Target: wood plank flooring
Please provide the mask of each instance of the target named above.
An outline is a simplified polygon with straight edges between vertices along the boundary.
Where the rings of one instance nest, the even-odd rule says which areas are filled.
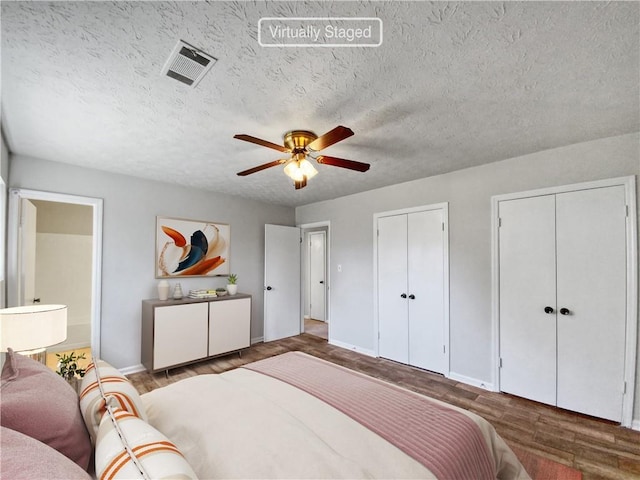
[[[611,422],[592,418],[501,393],[490,392],[411,367],[383,359],[374,358],[330,345],[324,340],[316,336],[304,334],[273,342],[256,344],[243,352],[241,357],[235,354],[171,370],[168,377],[163,373],[153,375],[145,372],[128,376],[141,394],[194,375],[210,373],[219,373],[247,363],[289,351],[298,350],[393,383],[423,394],[472,411],[486,418],[507,442],[533,453],[580,470],[584,480],[617,479],[640,479],[640,432],[620,427]]]
[[[316,336],[322,338],[326,340],[328,339],[328,325],[326,322],[313,319],[304,318],[304,333]]]

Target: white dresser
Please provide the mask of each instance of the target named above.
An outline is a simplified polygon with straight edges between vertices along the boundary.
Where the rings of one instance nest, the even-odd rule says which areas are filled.
[[[160,300],[159,299],[142,300],[142,343],[141,347],[142,363],[149,372],[155,372],[241,350],[250,346],[251,296],[247,294],[204,299]]]

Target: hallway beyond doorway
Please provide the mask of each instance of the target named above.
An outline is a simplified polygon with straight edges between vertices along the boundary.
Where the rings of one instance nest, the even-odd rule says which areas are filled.
[[[317,320],[305,318],[304,323],[304,332],[308,334],[312,335],[328,340],[328,324],[325,322]]]

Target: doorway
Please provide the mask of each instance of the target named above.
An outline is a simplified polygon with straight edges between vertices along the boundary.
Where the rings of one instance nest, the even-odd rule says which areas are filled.
[[[328,266],[329,262],[329,221],[311,224],[301,225],[303,236],[303,242],[302,257],[303,261],[301,282],[303,286],[303,306],[302,331],[308,334],[316,336],[325,340],[329,340],[329,290]]]
[[[50,352],[85,348],[89,347],[97,358],[100,354],[101,254],[102,224],[102,199],[20,189],[11,189],[9,197],[8,242],[8,306],[28,305],[35,303],[61,303],[68,306],[68,329],[66,342],[50,348]]]

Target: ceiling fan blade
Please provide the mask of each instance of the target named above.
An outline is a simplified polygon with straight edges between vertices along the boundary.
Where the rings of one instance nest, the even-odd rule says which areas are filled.
[[[361,172],[365,172],[370,169],[370,164],[335,157],[327,156],[317,156],[316,161],[320,164],[335,166],[357,171]]]
[[[355,134],[351,129],[343,126],[337,126],[332,130],[319,137],[307,145],[307,148],[315,151],[319,151],[345,139]]]
[[[260,171],[271,167],[279,165],[288,161],[290,159],[281,159],[264,164],[242,171],[237,173],[238,176],[246,176]]]
[[[232,138],[238,139],[270,148],[277,150],[281,152],[285,152],[287,153],[291,151],[284,146],[273,143],[259,138],[244,134],[237,134]]]

